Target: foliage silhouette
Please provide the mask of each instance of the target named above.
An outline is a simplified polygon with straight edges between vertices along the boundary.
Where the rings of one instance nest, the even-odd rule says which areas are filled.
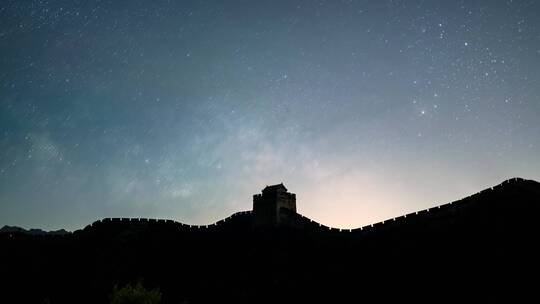
[[[141,281],[140,281],[134,286],[128,283],[125,287],[120,288],[116,285],[114,286],[113,291],[111,295],[111,304],[157,304],[161,302],[162,294],[158,288],[150,290],[144,288]]]

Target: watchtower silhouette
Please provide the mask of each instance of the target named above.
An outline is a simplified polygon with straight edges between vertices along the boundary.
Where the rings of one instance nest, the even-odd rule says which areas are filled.
[[[253,227],[276,227],[282,225],[288,219],[283,214],[283,209],[296,213],[296,194],[287,192],[287,188],[282,183],[275,185],[267,186],[262,190],[262,194],[257,194],[253,195]]]

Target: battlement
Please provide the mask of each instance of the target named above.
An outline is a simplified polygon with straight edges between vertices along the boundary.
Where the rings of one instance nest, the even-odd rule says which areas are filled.
[[[373,235],[390,230],[405,229],[422,230],[428,228],[434,228],[442,222],[456,218],[461,214],[466,213],[468,209],[472,208],[479,197],[491,194],[506,187],[528,181],[522,178],[512,178],[502,182],[501,184],[483,190],[475,194],[466,197],[459,200],[430,208],[413,212],[400,216],[357,228],[349,229],[340,229],[326,226],[300,214],[296,214],[297,227],[302,227],[308,232],[321,233],[330,233],[335,236],[344,234],[359,235]]]
[[[248,216],[253,212],[249,211],[241,211],[233,214],[228,217],[213,223],[206,225],[193,225],[181,223],[173,220],[165,219],[143,218],[105,218],[94,222],[84,228],[83,231],[89,231],[101,227],[113,227],[139,225],[148,225],[155,227],[169,228],[173,231],[177,232],[210,231],[223,227],[230,223],[233,219]]]
[[[358,235],[363,236],[377,234],[381,232],[400,230],[421,230],[438,227],[441,223],[454,222],[456,218],[465,219],[468,210],[483,208],[488,205],[480,205],[476,202],[493,201],[492,197],[501,197],[502,190],[508,187],[526,187],[535,181],[526,181],[521,178],[513,178],[457,201],[427,209],[414,212],[362,227],[350,229],[343,229],[328,227],[296,212],[296,197],[294,193],[289,193],[283,184],[268,186],[259,194],[253,195],[253,211],[244,211],[235,213],[228,217],[208,225],[194,225],[184,224],[173,220],[144,218],[106,218],[95,222],[85,227],[82,231],[87,231],[102,228],[106,230],[116,227],[136,226],[157,228],[163,231],[186,232],[201,232],[214,231],[231,225],[235,225],[233,219],[240,218],[242,223],[249,223],[256,228],[285,226],[299,228],[309,233],[319,233],[337,235]],[[62,238],[69,237],[73,233],[68,233],[64,235],[53,236],[45,235],[41,237],[49,237]],[[78,234],[82,230],[76,230],[73,234]]]

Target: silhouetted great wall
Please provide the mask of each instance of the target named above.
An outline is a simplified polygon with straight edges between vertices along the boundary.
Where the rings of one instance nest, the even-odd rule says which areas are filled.
[[[374,298],[381,300],[474,300],[491,301],[510,295],[514,302],[521,297],[536,296],[540,251],[537,247],[539,238],[540,184],[534,181],[514,178],[461,200],[355,229],[330,228],[296,213],[296,198],[282,184],[266,187],[261,194],[254,195],[254,210],[239,212],[210,225],[188,225],[169,220],[117,218],[106,218],[66,235],[34,236],[23,233],[0,233],[0,259],[4,264],[2,268],[2,295],[19,303],[73,303],[107,303],[112,286],[143,279],[145,286],[161,288],[164,303],[240,302],[245,303],[276,302],[357,302]]]
[[[489,188],[460,200],[437,206],[427,209],[411,213],[377,223],[354,229],[342,229],[326,226],[300,214],[292,213],[287,215],[295,217],[294,222],[302,228],[318,232],[350,233],[356,235],[363,235],[376,230],[383,230],[397,227],[407,223],[413,223],[425,222],[429,225],[428,221],[453,217],[460,213],[460,210],[466,210],[466,208],[482,195],[487,195],[493,191],[502,190],[504,186],[514,183],[522,183],[527,181],[521,178],[511,178],[496,186]],[[190,225],[177,222],[173,220],[142,218],[106,218],[95,222],[84,228],[85,231],[101,224],[117,224],[150,223],[167,226],[170,229],[176,229],[184,232],[205,229],[218,229],[225,225],[236,217],[244,215],[251,215],[252,211],[240,211],[224,219],[208,225]]]

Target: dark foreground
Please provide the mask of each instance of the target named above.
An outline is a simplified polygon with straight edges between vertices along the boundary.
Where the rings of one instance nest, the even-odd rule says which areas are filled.
[[[534,181],[515,179],[457,202],[360,229],[341,231],[322,226],[294,213],[285,214],[291,225],[273,229],[252,229],[252,212],[242,212],[208,227],[192,227],[169,221],[110,219],[97,222],[81,230],[61,236],[34,236],[23,233],[0,233],[0,303],[108,303],[113,286],[141,280],[146,288],[159,287],[163,295],[162,303],[267,303],[299,302],[360,303],[372,300],[455,301],[481,300],[490,302],[508,297],[512,301],[528,298],[538,299],[540,253],[539,246],[540,184]]]

